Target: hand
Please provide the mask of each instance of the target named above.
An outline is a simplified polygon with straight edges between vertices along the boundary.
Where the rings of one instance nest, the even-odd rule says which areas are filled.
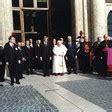
[[[76,54],[75,59],[77,59],[77,55]]]
[[[18,64],[21,64],[21,62],[22,61],[18,60]]]
[[[41,56],[40,58],[41,62],[43,60]]]
[[[68,60],[68,57],[66,55],[65,59]]]
[[[52,60],[52,57],[50,57],[50,60]]]
[[[104,57],[100,57],[101,61],[103,58]]]
[[[38,57],[39,56],[36,56],[36,60]]]
[[[26,61],[26,60],[23,56],[22,61]]]
[[[0,65],[2,65],[2,62],[0,62]]]
[[[7,63],[6,61],[6,65],[9,65],[8,61]]]

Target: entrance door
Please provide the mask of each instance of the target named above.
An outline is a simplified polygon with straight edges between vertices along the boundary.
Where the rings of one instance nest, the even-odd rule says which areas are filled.
[[[51,0],[51,10],[50,8],[51,14],[51,34],[52,36],[57,38],[58,37],[62,36],[63,37],[67,37],[67,36],[72,34],[72,26],[71,21],[72,23],[71,19],[72,21],[71,16],[71,0]]]

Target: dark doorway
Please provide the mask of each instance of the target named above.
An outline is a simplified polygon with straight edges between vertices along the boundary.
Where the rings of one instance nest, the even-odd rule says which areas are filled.
[[[51,0],[51,10],[50,8],[51,16],[51,35],[56,38],[61,36],[63,37],[67,37],[67,36],[72,34],[72,23],[71,19],[72,21],[71,16],[71,0]]]
[[[108,26],[108,35],[112,37],[112,11],[110,11],[110,12],[107,19],[108,23],[107,22]]]

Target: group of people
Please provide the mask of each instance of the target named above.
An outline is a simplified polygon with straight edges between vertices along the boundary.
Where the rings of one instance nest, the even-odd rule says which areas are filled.
[[[52,75],[58,76],[56,75],[64,75],[64,73],[68,73],[69,74],[73,73],[77,74],[78,72],[87,73],[91,73],[92,71],[96,71],[99,75],[106,76],[108,71],[107,68],[107,51],[104,49],[108,47],[112,48],[112,42],[109,38],[108,36],[104,35],[103,40],[103,42],[101,37],[98,37],[96,42],[92,43],[85,38],[82,31],[80,31],[80,36],[77,37],[73,43],[73,41],[71,36],[67,37],[66,41],[65,42],[63,38],[56,39],[52,39],[52,42],[49,42],[49,38],[46,36],[44,36],[43,41],[39,39],[34,43],[32,39],[26,40],[26,42],[25,43],[21,42],[16,43],[16,38],[12,34],[9,38],[9,42],[5,43],[4,49],[1,45],[0,50],[0,77],[0,81],[4,82],[5,66],[8,66],[10,79],[11,81],[11,85],[14,85],[15,80],[17,84],[20,84],[20,79],[23,78],[23,73],[26,73],[27,75],[31,74],[35,74],[35,70],[42,70],[43,74],[44,77]]]

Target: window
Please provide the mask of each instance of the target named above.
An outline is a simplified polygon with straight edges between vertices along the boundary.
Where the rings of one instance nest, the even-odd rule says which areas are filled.
[[[45,11],[35,12],[37,11],[33,11],[27,10],[29,11],[25,11],[24,14],[24,26],[25,30],[24,28],[25,32],[33,32],[31,33],[35,32],[38,32],[38,35],[41,36],[47,35],[47,12]]]
[[[20,12],[18,11],[13,11],[13,24],[14,30],[20,30],[21,29],[20,26]]]
[[[49,0],[37,0],[37,7],[40,8],[47,8],[47,1]]]
[[[43,36],[48,34],[49,29],[48,24],[49,20],[48,16],[49,10],[48,12],[49,3],[48,5],[49,1],[47,0],[12,0],[12,5],[13,9],[12,7],[13,19],[13,29],[16,34],[16,38],[17,42],[22,40],[23,41],[29,38],[33,38],[35,41],[35,39],[43,37]]]
[[[112,3],[112,0],[106,0],[107,3]]]
[[[32,11],[28,10],[29,11],[25,11],[24,14],[24,27],[25,29],[24,28],[25,32],[31,32],[32,19]]]
[[[33,2],[33,0],[23,0],[23,7],[34,7]]]
[[[12,0],[12,7],[19,7],[19,0]]]

